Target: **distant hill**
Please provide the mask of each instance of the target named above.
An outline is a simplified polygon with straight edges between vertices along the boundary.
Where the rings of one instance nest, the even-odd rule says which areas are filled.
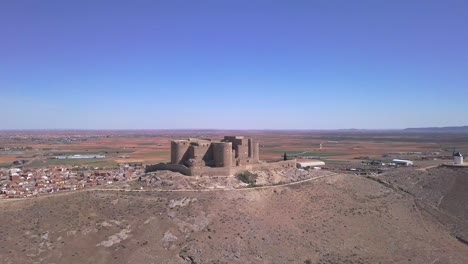
[[[404,131],[413,132],[468,132],[468,126],[452,126],[450,127],[435,127],[415,128],[408,128],[404,129]]]

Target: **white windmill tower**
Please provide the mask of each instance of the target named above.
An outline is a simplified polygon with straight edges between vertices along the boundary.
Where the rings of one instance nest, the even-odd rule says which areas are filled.
[[[453,155],[453,160],[455,161],[453,161],[455,165],[462,165],[463,163],[463,155],[459,152],[454,152]]]

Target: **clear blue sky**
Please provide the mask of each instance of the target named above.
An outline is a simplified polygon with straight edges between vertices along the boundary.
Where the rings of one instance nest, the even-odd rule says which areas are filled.
[[[225,129],[326,129],[349,128],[397,128],[427,126],[468,125],[468,1],[398,1],[370,0],[366,1],[330,0],[289,1],[221,0],[205,1],[153,0],[149,1],[89,0],[71,1],[53,0],[1,0],[0,5],[0,102],[2,109],[0,129],[34,129],[59,128],[104,129],[214,128]]]

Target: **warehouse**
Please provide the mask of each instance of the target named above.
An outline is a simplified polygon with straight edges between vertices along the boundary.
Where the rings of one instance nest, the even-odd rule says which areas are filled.
[[[298,168],[306,168],[317,167],[324,166],[325,164],[325,162],[318,160],[312,160],[307,159],[303,160],[297,160],[297,164],[296,162]]]
[[[408,160],[394,159],[393,158],[392,163],[393,163],[397,165],[411,166],[413,165],[413,161]]]

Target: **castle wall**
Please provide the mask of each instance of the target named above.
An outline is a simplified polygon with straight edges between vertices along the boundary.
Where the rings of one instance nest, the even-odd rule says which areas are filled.
[[[237,145],[236,148],[236,158],[243,160],[247,159],[248,157],[248,146],[246,145]]]
[[[238,158],[242,155],[240,151],[239,150],[239,146],[243,146],[241,145],[247,146],[247,141],[248,140],[242,137],[234,136],[225,136],[224,139],[224,141],[229,142],[231,142],[234,150],[235,152],[235,157]]]
[[[224,136],[224,141],[229,142],[230,142],[234,145],[242,144],[242,140],[245,139],[241,136]]]
[[[147,165],[144,172],[151,172],[161,170],[168,170],[178,172],[185,175],[190,176],[224,176],[235,175],[239,173],[243,172],[247,170],[260,170],[275,169],[296,168],[296,160],[289,160],[285,161],[282,161],[270,163],[263,163],[251,164],[243,166],[231,167],[187,167],[183,165],[177,164],[168,164],[162,163],[154,165]]]
[[[168,170],[181,173],[181,174],[188,175],[192,175],[191,172],[191,170],[187,167],[183,165],[179,164],[175,164],[159,163],[160,164],[151,165],[147,165],[145,168],[145,173],[157,171],[162,170]]]
[[[188,157],[189,159],[193,159],[199,164],[204,164],[208,162],[213,159],[212,150],[211,148],[210,150],[211,143],[201,143],[199,144],[194,144],[189,147],[189,153]]]
[[[232,167],[201,167],[199,168],[190,168],[190,176],[228,176],[233,175],[231,171]]]
[[[259,163],[259,144],[252,139],[241,136],[225,136],[223,141],[219,142],[214,142],[207,140],[193,138],[188,140],[175,140],[171,142],[171,164],[153,165],[157,167],[148,166],[148,170],[157,170],[166,169],[180,172],[186,175],[231,175],[235,174],[239,171],[260,169],[264,166],[278,168],[284,168],[290,166],[292,161],[286,161],[286,163],[267,163]]]
[[[207,166],[214,166],[214,159],[213,150],[213,146],[210,142],[210,144],[203,158],[204,161]]]

